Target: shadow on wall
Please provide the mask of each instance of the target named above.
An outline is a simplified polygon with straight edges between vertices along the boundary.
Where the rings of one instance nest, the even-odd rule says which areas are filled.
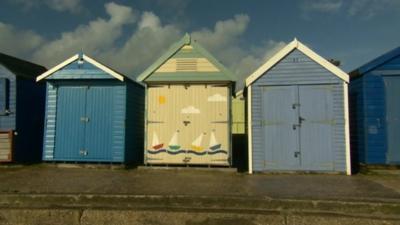
[[[232,137],[232,147],[233,167],[237,167],[238,172],[247,172],[248,170],[248,160],[247,139],[247,135],[245,134],[233,134]]]

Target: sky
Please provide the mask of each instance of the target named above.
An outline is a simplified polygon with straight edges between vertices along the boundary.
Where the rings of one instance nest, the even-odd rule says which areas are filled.
[[[179,40],[186,33],[190,34],[222,63],[242,80],[249,75],[286,44],[296,38],[325,58],[340,60],[342,69],[348,72],[400,45],[400,0],[236,0],[35,0],[0,0],[0,51],[50,68],[81,51],[120,72],[133,78],[141,73],[164,53],[170,45]]]

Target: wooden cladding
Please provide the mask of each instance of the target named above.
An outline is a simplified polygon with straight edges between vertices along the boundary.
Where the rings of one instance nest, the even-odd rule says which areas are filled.
[[[208,59],[204,58],[172,58],[168,60],[167,60],[160,68],[155,71],[158,73],[183,72],[217,72],[220,70],[212,64]]]
[[[9,131],[7,132],[0,132],[0,162],[11,162],[12,160],[13,139],[13,131]]]

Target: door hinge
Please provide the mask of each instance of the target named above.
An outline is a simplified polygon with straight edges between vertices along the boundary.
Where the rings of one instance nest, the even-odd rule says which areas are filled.
[[[89,117],[81,117],[80,120],[82,122],[87,122],[85,123],[89,122]]]
[[[295,108],[300,107],[300,103],[293,103],[292,105],[292,109],[297,109]]]
[[[84,156],[88,155],[88,151],[84,149],[81,149],[79,152],[79,154]]]

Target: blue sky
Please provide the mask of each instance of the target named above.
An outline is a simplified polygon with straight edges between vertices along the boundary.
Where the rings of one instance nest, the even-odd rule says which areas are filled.
[[[400,45],[400,0],[283,0],[279,1],[265,0],[118,0],[111,1],[96,0],[3,0],[0,4],[0,51],[50,67],[64,60],[82,49],[86,53],[114,68],[133,77],[137,75],[153,62],[174,42],[180,39],[185,32],[190,33],[225,65],[240,77],[244,77],[253,71],[287,43],[295,37],[324,57],[337,59],[342,62],[342,68],[347,72],[380,55]]]

